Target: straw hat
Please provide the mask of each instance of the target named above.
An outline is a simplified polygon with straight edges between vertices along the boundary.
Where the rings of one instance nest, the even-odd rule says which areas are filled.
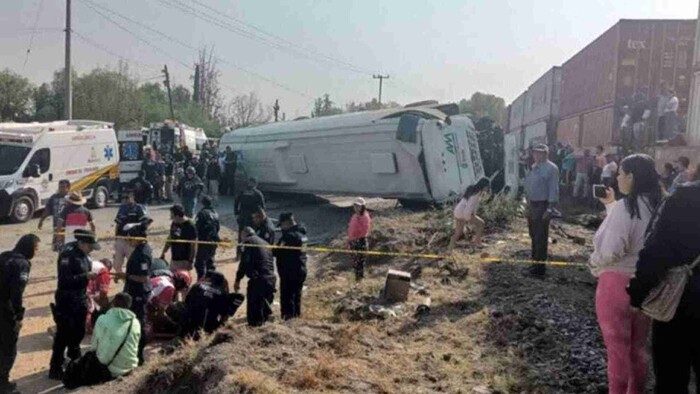
[[[65,198],[66,201],[71,204],[79,206],[85,205],[87,201],[80,193],[76,192],[70,192]]]
[[[366,201],[365,199],[360,197],[361,198],[358,198],[354,201],[354,205],[359,206],[366,206]]]

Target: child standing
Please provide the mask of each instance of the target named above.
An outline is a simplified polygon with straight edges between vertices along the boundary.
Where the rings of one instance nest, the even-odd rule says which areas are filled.
[[[352,250],[361,251],[368,251],[368,246],[367,240],[371,227],[371,218],[366,208],[366,201],[362,198],[358,198],[354,204],[354,212],[349,223],[348,236],[348,245]],[[353,262],[356,280],[359,281],[364,278],[364,267],[366,263],[367,257],[365,253],[357,253],[353,255]]]

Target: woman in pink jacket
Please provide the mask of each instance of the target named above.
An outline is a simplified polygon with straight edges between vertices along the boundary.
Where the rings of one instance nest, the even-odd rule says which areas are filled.
[[[354,213],[349,223],[348,236],[348,245],[352,250],[363,251],[368,251],[368,244],[367,240],[371,227],[371,218],[366,208],[366,201],[362,198],[358,198],[354,204]],[[368,255],[361,253],[352,254],[356,280],[359,281],[364,278],[364,268]]]
[[[599,200],[606,206],[607,216],[598,229],[593,239],[594,251],[590,258],[589,264],[592,272],[598,279],[595,303],[598,320],[607,352],[608,370],[608,385],[610,394],[642,394],[645,389],[648,367],[647,340],[651,324],[650,319],[640,312],[632,310],[626,288],[635,272],[639,253],[645,243],[645,234],[653,213],[659,204],[662,197],[662,192],[654,161],[651,157],[641,154],[633,154],[622,161],[617,179],[620,192],[625,196],[617,201],[613,189],[608,187],[606,197]]]

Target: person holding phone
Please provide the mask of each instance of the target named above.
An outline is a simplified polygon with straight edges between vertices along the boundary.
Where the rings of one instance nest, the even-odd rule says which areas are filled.
[[[595,303],[597,317],[607,351],[609,393],[643,393],[648,371],[647,339],[650,328],[650,319],[640,312],[634,311],[630,308],[630,297],[625,290],[635,271],[639,253],[644,244],[645,232],[654,211],[662,198],[662,192],[654,161],[650,156],[642,154],[633,154],[622,161],[617,179],[620,192],[625,196],[617,201],[613,188],[605,188],[605,195],[599,199],[606,207],[607,215],[593,238],[594,251],[590,257],[589,264],[592,274],[598,278]],[[599,193],[600,187],[593,190]]]

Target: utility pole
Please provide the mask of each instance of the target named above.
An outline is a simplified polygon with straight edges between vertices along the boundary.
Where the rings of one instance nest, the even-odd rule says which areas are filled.
[[[65,89],[64,100],[64,117],[68,120],[72,120],[72,88],[71,57],[71,0],[66,0],[66,18],[65,41],[65,55],[64,78]]]
[[[384,75],[378,74],[380,75],[373,75],[373,79],[379,79],[379,88],[378,103],[381,107],[382,92],[382,88],[383,80],[385,79],[389,79],[389,75]]]
[[[164,74],[165,78],[164,83],[167,89],[168,96],[169,102],[169,106],[171,118],[171,120],[175,121],[172,98],[170,80],[167,65],[164,65],[164,69],[162,71]]]
[[[278,116],[280,108],[278,101],[278,99],[277,98],[273,107],[274,114],[274,118],[275,122],[278,122]]]

